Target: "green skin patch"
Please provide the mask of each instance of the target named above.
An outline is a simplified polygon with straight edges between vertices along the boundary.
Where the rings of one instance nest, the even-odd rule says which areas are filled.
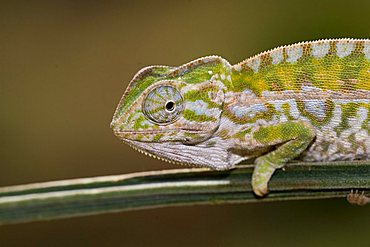
[[[265,196],[268,192],[268,183],[275,170],[281,168],[288,162],[294,159],[305,161],[326,161],[370,158],[370,40],[334,39],[299,43],[267,51],[232,66],[223,58],[216,56],[204,57],[178,67],[157,66],[147,67],[137,73],[131,82],[121,100],[114,115],[111,126],[118,137],[145,152],[171,162],[197,165],[219,170],[231,168],[243,160],[254,158],[256,166],[252,178],[252,187],[257,196]]]

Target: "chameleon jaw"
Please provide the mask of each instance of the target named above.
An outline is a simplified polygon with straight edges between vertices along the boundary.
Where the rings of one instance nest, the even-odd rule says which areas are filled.
[[[123,140],[128,146],[136,151],[149,157],[150,157],[169,163],[177,165],[183,165],[196,167],[200,167],[202,166],[193,163],[187,162],[182,162],[168,158],[165,158],[154,154],[149,152],[144,149],[138,147],[135,141],[125,140]]]
[[[230,156],[229,152],[220,146],[208,147],[203,143],[196,145],[187,145],[180,142],[146,142],[127,140],[122,140],[126,143],[132,148],[137,151],[146,155],[169,163],[182,165],[186,165],[196,167],[207,167],[216,170],[224,170],[232,168],[234,165],[234,163],[230,162],[229,156]],[[199,149],[203,150],[199,153]]]
[[[114,130],[114,134],[118,137],[124,141],[129,140],[129,141],[148,142],[153,142],[156,135],[163,135],[163,139],[161,139],[161,142],[165,141],[169,141],[174,142],[176,141],[188,144],[193,143],[190,137],[193,136],[208,136],[212,134],[209,131],[197,129],[172,128],[174,129],[166,129],[144,130],[139,131],[125,130]],[[159,140],[156,141],[159,142]]]

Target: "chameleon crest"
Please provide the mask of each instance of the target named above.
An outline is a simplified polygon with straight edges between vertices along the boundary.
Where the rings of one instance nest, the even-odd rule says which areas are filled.
[[[254,160],[255,166],[252,182],[253,191],[260,197],[268,193],[268,182],[276,169],[282,168],[286,163],[294,159],[305,161],[324,161],[366,159],[370,159],[370,41],[365,39],[333,39],[298,43],[292,45],[279,47],[259,54],[232,66],[223,58],[216,56],[200,58],[179,67],[155,66],[146,67],[135,75],[125,92],[116,110],[111,125],[115,135],[139,151],[169,162],[207,167],[219,170],[229,169],[244,160]]]

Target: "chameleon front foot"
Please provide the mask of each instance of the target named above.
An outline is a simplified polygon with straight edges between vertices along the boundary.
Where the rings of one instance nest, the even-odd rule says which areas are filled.
[[[283,167],[288,162],[301,154],[309,145],[315,136],[314,128],[309,123],[298,121],[296,122],[285,122],[280,124],[262,127],[256,132],[254,134],[255,139],[266,146],[275,146],[276,149],[256,159],[255,164],[256,164],[252,178],[252,186],[254,193],[258,196],[265,196],[268,192],[268,183],[275,170]]]
[[[352,189],[351,191],[347,196],[347,200],[350,204],[355,205],[362,206],[367,204],[370,203],[370,197],[369,197],[364,194],[364,191],[360,193],[357,189],[355,192]]]
[[[268,183],[273,174],[277,168],[274,164],[269,161],[264,157],[261,157],[255,160],[256,165],[252,176],[252,186],[253,190],[256,195],[261,197],[265,196],[268,192]]]

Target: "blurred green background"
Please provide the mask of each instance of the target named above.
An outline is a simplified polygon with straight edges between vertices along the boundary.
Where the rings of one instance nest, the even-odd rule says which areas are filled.
[[[370,37],[370,2],[366,1],[212,1],[79,1],[0,1],[0,141],[0,186],[63,179],[127,173],[139,171],[178,168],[139,154],[120,142],[109,129],[109,124],[118,101],[131,78],[142,67],[154,64],[162,64],[176,66],[205,55],[217,54],[235,63],[259,52],[284,44],[323,38],[348,37],[365,38]],[[0,246],[254,246],[368,246],[370,238],[370,207],[354,207],[342,200],[323,200],[236,205],[183,207],[148,210],[6,226],[0,226]]]

